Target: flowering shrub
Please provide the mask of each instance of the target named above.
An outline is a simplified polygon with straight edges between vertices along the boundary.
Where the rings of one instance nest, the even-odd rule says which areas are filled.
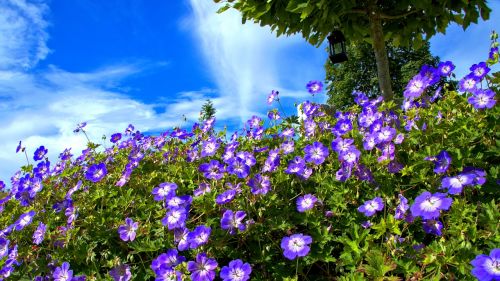
[[[498,91],[498,76],[491,76],[489,67],[499,61],[495,44],[487,61],[473,66],[470,74],[460,81],[458,91],[445,87],[454,67],[451,62],[445,62],[435,69],[427,66],[409,82],[402,109],[395,109],[394,104],[369,99],[362,93],[353,94],[357,104],[348,111],[329,116],[317,103],[305,102],[301,106],[303,118],[299,125],[288,121],[278,122],[280,114],[275,108],[269,116],[272,126],[264,127],[260,117],[253,117],[242,131],[227,139],[225,132],[214,133],[212,119],[189,130],[175,129],[156,136],[145,136],[130,125],[124,132],[114,134],[107,148],[100,150],[92,143],[75,159],[68,148],[60,156],[60,161],[53,166],[45,157],[51,153],[42,146],[34,154],[35,164],[26,166],[11,178],[12,188],[2,193],[0,204],[0,279],[59,280],[213,280],[218,277],[224,280],[469,280],[475,277],[481,280],[498,280],[500,275],[499,174],[500,145],[498,134],[500,116],[494,91]],[[321,84],[314,82],[307,86],[313,95],[321,90]],[[80,123],[74,133],[85,133],[85,123]],[[279,92],[273,91],[268,101],[278,101]],[[16,150],[25,152],[20,143]]]

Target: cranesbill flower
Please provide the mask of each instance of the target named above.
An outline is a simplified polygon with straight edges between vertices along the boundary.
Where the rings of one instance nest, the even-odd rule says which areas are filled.
[[[293,140],[289,140],[282,143],[280,147],[283,152],[285,155],[293,152],[294,150],[294,142]]]
[[[352,124],[351,120],[347,119],[342,119],[338,121],[335,126],[334,129],[336,131],[336,135],[341,136],[339,135],[343,135],[352,130]]]
[[[448,189],[448,193],[451,194],[460,194],[465,186],[470,185],[472,184],[474,179],[474,174],[463,173],[453,177],[443,177],[440,189],[444,189],[444,188]]]
[[[16,222],[14,223],[15,227],[15,230],[19,231],[23,229],[26,226],[30,224],[31,224],[32,220],[35,215],[35,211],[32,210],[28,212],[21,215],[20,216]]]
[[[189,261],[187,265],[188,272],[191,272],[191,280],[196,281],[210,281],[214,280],[215,276],[215,270],[218,265],[215,259],[209,259],[205,253],[199,253],[196,258],[196,261]]]
[[[178,228],[174,230],[174,242],[178,243],[177,246],[177,247],[179,251],[183,251],[189,248],[189,245],[188,236],[190,232],[188,228],[182,227],[183,228]]]
[[[85,175],[86,179],[95,183],[99,182],[101,180],[107,175],[107,171],[106,167],[104,163],[99,163],[101,164],[95,164],[89,167]]]
[[[168,197],[167,203],[166,201],[168,207],[172,208],[183,207],[188,208],[192,201],[192,197],[189,195],[183,195],[181,196],[173,196],[169,198]]]
[[[261,174],[257,174],[247,182],[249,187],[250,185],[252,194],[267,194],[271,188],[270,179],[268,176],[262,176]]]
[[[134,222],[131,218],[126,218],[125,221],[125,225],[121,225],[118,229],[118,234],[119,232],[120,238],[124,241],[132,241],[135,239],[136,235],[136,231],[138,228],[138,222]]]
[[[304,149],[305,155],[304,160],[307,162],[311,162],[315,164],[315,165],[319,165],[323,163],[328,156],[329,152],[328,148],[321,143],[319,142],[315,142],[311,145],[307,145]]]
[[[448,152],[444,150],[443,150],[437,155],[424,158],[424,160],[433,161],[435,164],[434,172],[437,174],[441,174],[446,172],[448,169],[451,163],[452,159]]]
[[[8,255],[9,251],[8,247],[10,242],[9,240],[2,236],[0,236],[0,259],[1,259],[7,255]]]
[[[494,60],[495,60],[495,56],[496,57],[498,58],[499,54],[499,50],[498,47],[494,47],[490,49],[489,55],[489,59]]]
[[[470,273],[479,280],[482,281],[496,280],[500,280],[500,248],[496,248],[490,251],[489,256],[483,254],[479,255],[473,260],[469,263],[474,267]]]
[[[472,167],[466,167],[463,169],[463,173],[468,173],[472,175],[474,179],[473,184],[474,185],[483,185],[486,181],[486,172],[482,169],[480,169]]]
[[[272,110],[268,112],[268,118],[272,120],[279,120],[281,117],[278,111],[276,110]]]
[[[291,174],[295,173],[297,174],[302,173],[302,172],[305,168],[306,167],[305,162],[303,158],[299,156],[297,156],[293,158],[293,159],[289,161],[287,169],[285,171],[286,173]]]
[[[174,183],[164,182],[159,185],[159,186],[154,188],[152,192],[155,201],[162,201],[170,197],[175,196],[175,190],[177,189],[177,185]]]
[[[17,153],[22,150],[22,143],[23,142],[19,141],[18,146],[16,148],[16,153]]]
[[[491,108],[495,105],[496,101],[495,98],[495,94],[492,90],[488,89],[484,90],[480,89],[478,89],[472,96],[468,98],[468,103],[472,105],[473,105],[474,108],[478,109]]]
[[[278,100],[279,91],[278,93],[278,91],[272,90],[272,91],[269,95],[267,99],[267,102],[268,104],[272,104],[273,101]]]
[[[217,151],[217,150],[220,146],[220,145],[216,138],[212,137],[202,142],[202,146],[201,157],[213,156]]]
[[[67,281],[72,280],[73,276],[73,272],[74,271],[70,270],[70,266],[68,262],[63,262],[61,266],[56,268],[54,271],[53,275],[54,281]]]
[[[438,73],[443,77],[450,76],[455,67],[451,61],[448,61],[444,62],[440,62],[437,68]]]
[[[251,117],[247,122],[251,129],[252,128],[257,128],[261,126],[262,119],[259,117],[254,115],[254,116]]]
[[[476,79],[481,80],[485,77],[490,70],[485,62],[480,62],[479,64],[475,64],[470,67],[471,73]]]
[[[87,124],[86,122],[80,122],[82,123],[78,123],[76,128],[75,128],[73,132],[76,133],[77,133],[84,128]]]
[[[131,273],[130,268],[128,265],[124,264],[116,266],[114,268],[109,271],[109,275],[113,278],[114,281],[128,281],[130,280],[132,276]]]
[[[394,128],[390,127],[383,127],[374,135],[376,135],[376,139],[375,139],[377,144],[379,143],[388,142],[392,140],[395,136],[396,135],[396,131]]]
[[[187,217],[187,213],[185,208],[181,207],[177,207],[179,208],[171,208],[167,213],[165,217],[161,220],[162,224],[167,226],[169,230],[186,227],[185,226],[185,221]]]
[[[236,157],[237,157],[243,160],[246,165],[250,167],[254,166],[256,164],[256,160],[254,155],[252,153],[245,151],[241,151],[237,153],[236,152]]]
[[[441,236],[442,235],[442,231],[443,225],[439,220],[427,220],[423,221],[423,228],[425,232],[429,234],[433,234],[437,236]]]
[[[40,222],[38,226],[33,235],[33,243],[37,245],[38,245],[43,241],[46,230],[46,225],[41,222]]]
[[[470,74],[466,76],[463,79],[459,81],[459,90],[462,92],[469,92],[474,93],[477,89],[478,79],[474,76]]]
[[[207,243],[211,233],[211,228],[203,225],[201,225],[196,227],[193,231],[188,234],[187,238],[189,242],[189,247],[192,249],[196,248]]]
[[[313,95],[317,94],[317,93],[321,92],[322,88],[323,88],[323,84],[319,81],[315,80],[311,81],[309,81],[305,88],[307,88],[309,93]]]
[[[238,157],[231,158],[228,162],[227,173],[235,175],[239,178],[245,178],[249,175],[250,171],[250,166],[247,165],[244,160]]]
[[[162,266],[166,266],[170,268],[174,267],[186,260],[184,256],[179,255],[177,250],[175,249],[170,249],[165,253],[163,253],[153,260],[151,265],[151,269],[156,272]]]
[[[116,133],[112,135],[110,139],[111,142],[114,143],[118,142],[122,137],[122,134],[120,133]]]
[[[195,198],[196,197],[203,195],[210,192],[211,191],[211,187],[209,183],[200,183],[198,187],[198,189],[194,190],[193,194],[194,194]]]
[[[407,99],[414,98],[418,98],[425,90],[429,85],[429,79],[426,77],[420,74],[418,74],[411,79],[407,85],[405,90],[404,93],[404,97]]]
[[[296,201],[297,208],[298,212],[304,212],[308,210],[312,209],[317,201],[317,199],[314,195],[310,194],[306,194],[306,195],[298,197]]]
[[[34,161],[38,161],[42,159],[47,154],[48,150],[44,146],[40,146],[35,152],[33,157]]]
[[[165,265],[161,265],[157,270],[155,270],[156,277],[155,281],[182,281],[182,273],[179,271],[175,270],[172,268]]]
[[[364,213],[364,215],[368,217],[372,216],[378,211],[379,211],[383,210],[384,206],[384,204],[382,198],[378,197],[375,198],[367,201],[362,205],[358,207],[358,211],[362,213]]]
[[[230,262],[228,266],[223,266],[220,272],[220,278],[224,281],[246,281],[250,279],[250,275],[252,271],[251,265],[247,263],[243,263],[243,261],[239,259]]]
[[[224,174],[224,166],[220,164],[221,163],[217,160],[212,160],[208,163],[204,163],[199,166],[199,171],[202,172],[207,179],[211,179],[218,180],[222,178]]]
[[[281,247],[284,251],[283,253],[286,258],[290,260],[294,260],[298,257],[303,257],[308,254],[310,250],[310,246],[309,246],[312,242],[312,237],[307,235],[299,234],[294,234],[288,237],[284,237],[281,241]]]
[[[446,197],[448,195],[444,193],[436,193],[432,194],[426,190],[422,194],[415,198],[414,204],[410,208],[412,216],[415,217],[421,216],[424,220],[437,219],[440,215],[440,210],[448,210],[451,206],[453,199]]]
[[[339,160],[346,163],[350,165],[352,165],[357,162],[361,154],[359,150],[358,150],[353,146],[347,151],[339,155]]]
[[[230,189],[218,195],[217,196],[215,202],[220,205],[225,204],[230,202],[234,199],[236,195],[236,191],[232,189]]]
[[[236,234],[236,230],[243,231],[246,229],[246,225],[243,223],[243,219],[246,217],[246,213],[243,211],[238,211],[234,212],[231,210],[226,210],[223,215],[220,222],[221,222],[221,228],[225,230],[228,230],[231,235],[232,235]]]
[[[403,219],[405,216],[406,212],[409,208],[408,201],[403,195],[400,194],[398,195],[400,204],[396,207],[396,210],[394,218],[397,219]]]
[[[335,139],[331,144],[332,149],[339,154],[345,153],[346,152],[350,150],[353,146],[354,140],[352,139],[345,139],[338,137],[340,138]]]

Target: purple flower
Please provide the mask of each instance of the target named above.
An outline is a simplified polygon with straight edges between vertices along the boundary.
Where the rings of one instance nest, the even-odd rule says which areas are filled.
[[[191,280],[196,281],[210,281],[214,280],[216,274],[215,271],[218,265],[215,259],[211,259],[207,257],[205,253],[199,253],[196,257],[196,261],[189,261],[187,264],[187,268],[190,273],[191,271]]]
[[[247,165],[244,160],[238,157],[234,157],[228,161],[227,173],[235,175],[239,178],[245,178],[249,175],[250,171],[250,166]]]
[[[451,206],[453,199],[446,197],[448,195],[444,193],[436,193],[432,194],[427,191],[425,191],[415,199],[415,201],[410,210],[413,217],[421,216],[425,220],[435,219],[439,217],[441,210],[448,210]]]
[[[122,134],[120,133],[116,133],[112,135],[110,139],[111,142],[114,143],[118,142],[122,137]]]
[[[24,227],[30,224],[31,224],[32,220],[35,215],[35,211],[32,210],[28,212],[21,215],[20,216],[16,222],[14,223],[15,227],[15,230],[18,231],[22,230]]]
[[[22,147],[22,143],[20,140],[19,143],[17,147],[16,148],[16,152],[17,154],[20,150],[21,152]]]
[[[348,139],[338,138],[333,141],[332,140],[331,146],[333,150],[339,154],[345,153],[346,152],[350,150],[353,146],[354,140],[352,139]]]
[[[317,199],[314,195],[310,194],[306,194],[306,195],[298,197],[296,201],[297,208],[298,212],[304,212],[308,210],[312,209],[317,201]]]
[[[482,90],[480,89],[475,92],[474,92],[472,96],[468,98],[468,103],[472,105],[474,105],[472,106],[477,109],[492,108],[495,104],[496,102],[495,97],[495,93],[491,90],[490,89]]]
[[[196,248],[207,243],[211,233],[211,228],[203,225],[201,225],[196,227],[193,231],[188,234],[187,238],[189,242],[189,247],[192,249]]]
[[[400,204],[397,206],[394,218],[397,219],[403,219],[405,216],[406,212],[409,208],[408,201],[403,195],[400,194],[398,195]]]
[[[183,227],[182,228],[178,228],[174,230],[174,241],[179,244],[177,244],[177,247],[179,251],[183,251],[188,249],[189,247],[189,245],[188,236],[190,232],[187,228]]]
[[[178,251],[175,249],[169,249],[167,252],[160,255],[155,259],[153,260],[151,265],[151,269],[156,272],[163,266],[170,268],[174,267],[186,260],[184,256],[182,256],[178,255]]]
[[[495,56],[496,57],[498,58],[499,54],[499,50],[498,47],[494,47],[490,49],[489,55],[489,59],[494,60],[495,60]]]
[[[263,176],[260,174],[256,174],[255,176],[248,181],[248,186],[252,187],[251,188],[251,192],[256,195],[259,194],[267,194],[269,191],[271,187],[270,182],[270,178],[267,176]]]
[[[10,241],[1,235],[0,236],[0,259],[1,259],[7,255],[8,255],[9,251],[8,247],[10,242]]]
[[[464,173],[470,173],[474,178],[473,185],[483,185],[486,181],[486,173],[484,170],[472,167],[465,167],[463,170]]]
[[[338,121],[335,126],[334,129],[335,130],[337,135],[343,135],[352,130],[352,124],[351,120],[347,119],[342,119]]]
[[[120,238],[124,241],[132,241],[135,239],[136,235],[136,231],[138,228],[138,222],[134,222],[131,218],[126,218],[125,221],[125,225],[123,225],[119,226],[118,231]]]
[[[470,273],[479,280],[482,281],[496,280],[500,280],[500,248],[495,248],[490,252],[489,256],[483,254],[479,255],[473,260],[469,263],[474,267]]]
[[[323,85],[320,81],[314,80],[313,81],[309,81],[307,85],[306,86],[307,89],[310,94],[314,95],[322,91]]]
[[[132,276],[131,273],[130,268],[128,265],[124,264],[123,265],[119,265],[114,267],[114,268],[109,271],[109,275],[113,278],[114,281],[128,281],[130,280]]]
[[[38,226],[33,235],[33,243],[37,245],[38,245],[43,241],[46,230],[46,225],[41,222],[40,222]]]
[[[174,183],[164,182],[159,185],[159,187],[155,187],[152,192],[155,201],[161,201],[165,200],[170,197],[175,196],[175,190],[177,189],[177,185]]]
[[[231,189],[219,194],[216,198],[216,203],[220,205],[225,204],[230,202],[234,199],[236,195],[236,191],[232,189]]]
[[[194,190],[194,196],[197,197],[210,192],[211,191],[211,187],[209,183],[200,183],[198,187],[198,189]]]
[[[407,85],[405,90],[404,93],[404,97],[407,99],[414,98],[418,98],[425,90],[429,85],[429,80],[427,77],[420,74],[418,74],[412,78]]]
[[[213,179],[218,180],[222,178],[224,174],[224,169],[223,165],[221,165],[219,161],[215,160],[211,160],[209,163],[205,163],[200,165],[199,167],[199,171],[202,172],[207,179]]]
[[[361,154],[359,150],[358,150],[353,146],[347,151],[339,155],[339,160],[346,163],[350,165],[352,165],[357,162]]]
[[[267,102],[268,104],[272,104],[273,101],[278,100],[279,91],[278,93],[278,91],[272,90],[272,91],[269,95],[267,99]]]
[[[67,262],[63,262],[61,266],[62,267],[58,267],[54,270],[53,275],[54,281],[67,281],[72,280],[73,276],[73,271],[69,269],[70,267],[69,263]]]
[[[288,237],[284,237],[281,241],[281,247],[284,251],[283,253],[286,258],[290,260],[293,260],[298,257],[303,257],[308,254],[310,250],[310,246],[309,246],[312,242],[311,236],[300,234],[294,234]]]
[[[243,223],[243,219],[246,217],[246,213],[243,211],[238,211],[234,212],[231,210],[226,210],[223,215],[220,222],[221,222],[221,228],[225,230],[228,230],[231,235],[234,235],[236,232],[236,228],[240,231],[244,231],[246,229],[246,225]]]
[[[44,146],[40,146],[35,152],[33,157],[34,161],[38,161],[42,159],[46,155],[48,151]]]
[[[470,67],[471,73],[472,76],[479,80],[482,80],[487,74],[490,70],[490,68],[488,68],[485,62],[480,62],[479,64],[475,64]]]
[[[463,79],[459,81],[459,90],[462,92],[469,92],[474,93],[477,89],[478,79],[474,76],[470,74],[466,76]]]
[[[250,275],[252,271],[251,265],[247,263],[243,263],[243,261],[239,259],[230,262],[228,266],[223,266],[220,272],[220,278],[224,281],[246,281],[250,279]]]
[[[447,188],[449,194],[460,194],[465,186],[470,185],[472,184],[474,179],[474,174],[463,173],[453,177],[443,177],[440,189],[442,189]]]
[[[433,161],[435,164],[434,172],[437,174],[441,174],[445,173],[448,169],[451,163],[452,159],[448,152],[444,150],[442,150],[438,155],[434,156],[427,157],[423,160]]]
[[[382,198],[378,197],[375,198],[367,201],[362,205],[358,207],[358,211],[362,213],[364,213],[365,216],[370,217],[374,215],[377,211],[379,211],[383,210],[384,206],[384,204]]]
[[[295,173],[298,174],[302,173],[303,171],[306,167],[304,159],[299,156],[295,156],[292,160],[289,161],[287,169],[285,171],[286,173],[291,174]]]
[[[388,172],[394,174],[399,172],[404,168],[403,164],[400,163],[396,161],[392,161],[387,164]]]
[[[287,141],[283,142],[281,146],[280,147],[283,152],[285,155],[293,152],[294,150],[294,141],[292,140]]]
[[[182,281],[182,273],[169,267],[165,265],[162,265],[161,267],[156,270],[155,271],[156,277],[155,281]]]
[[[279,120],[281,118],[279,112],[276,110],[273,110],[269,111],[267,116],[268,116],[269,119],[274,120]]]
[[[323,163],[328,156],[329,152],[328,148],[321,143],[319,142],[315,142],[311,145],[308,145],[304,148],[305,154],[304,160],[307,162],[311,162],[315,164],[315,165],[319,165]]]
[[[370,228],[373,224],[369,221],[365,221],[361,223],[361,226],[366,229]]]
[[[427,220],[423,221],[423,228],[425,232],[429,234],[433,234],[437,236],[441,236],[442,234],[441,230],[442,232],[443,225],[440,221],[436,220]]]
[[[217,151],[220,145],[216,138],[212,137],[202,142],[202,148],[201,157],[213,156]]]
[[[394,128],[390,127],[383,127],[375,134],[376,136],[375,140],[377,144],[391,141],[395,136],[396,135],[396,131]]]
[[[101,164],[95,164],[89,167],[85,175],[86,179],[95,183],[99,182],[101,180],[107,175],[107,171],[106,167],[104,163],[99,163]]]
[[[185,208],[181,207],[177,207],[179,208],[171,208],[167,213],[165,217],[161,220],[162,224],[167,226],[169,230],[186,227],[185,226],[185,221],[187,217],[187,213]]]
[[[450,76],[455,67],[451,61],[448,61],[444,62],[440,62],[437,68],[438,73],[443,77]]]

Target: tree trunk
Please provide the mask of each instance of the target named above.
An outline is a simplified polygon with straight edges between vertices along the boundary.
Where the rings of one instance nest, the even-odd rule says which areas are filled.
[[[373,41],[372,45],[374,50],[376,60],[379,85],[384,101],[390,101],[393,99],[393,95],[391,83],[391,78],[389,69],[389,65],[386,48],[385,47],[385,42],[380,15],[372,5],[373,9],[369,9],[369,18],[371,34],[371,37]]]

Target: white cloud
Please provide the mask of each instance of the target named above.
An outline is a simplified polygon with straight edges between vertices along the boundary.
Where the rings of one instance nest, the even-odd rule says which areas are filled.
[[[44,18],[47,8],[46,4],[40,3],[30,3],[24,0],[0,0],[0,69],[23,68],[29,68],[35,65],[40,60],[44,59],[49,52],[46,42],[48,38],[46,30],[48,24]]]
[[[192,18],[183,24],[187,30],[194,29],[196,41],[200,43],[201,49],[211,74],[217,85],[220,93],[220,98],[238,109],[237,113],[242,123],[252,115],[262,111],[266,106],[266,96],[274,89],[281,90],[281,93],[302,91],[306,94],[305,85],[309,80],[324,79],[323,65],[327,56],[326,52],[309,45],[299,36],[283,37],[277,38],[268,27],[262,27],[251,22],[242,25],[240,12],[231,9],[221,14],[215,13],[220,6],[211,1],[201,0],[190,0],[193,13]],[[229,111],[234,111],[230,107]]]

